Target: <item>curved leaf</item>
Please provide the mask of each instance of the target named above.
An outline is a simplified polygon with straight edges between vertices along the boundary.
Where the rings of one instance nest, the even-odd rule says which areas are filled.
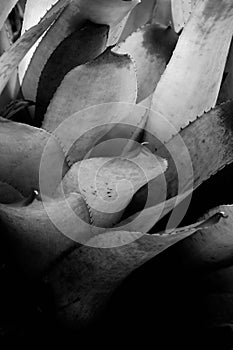
[[[217,99],[228,52],[232,35],[233,11],[233,4],[231,0],[220,2],[217,0],[207,0],[203,1],[199,1],[182,33],[166,70],[157,87],[153,97],[152,109],[163,115],[166,120],[172,124],[178,132],[180,128],[186,126],[189,121],[193,121],[196,117],[201,115],[215,105]],[[153,131],[162,141],[166,141],[172,136],[171,129],[167,127],[164,129],[152,114],[148,121],[148,129]]]
[[[82,242],[91,238],[92,234],[90,230],[89,221],[89,214],[85,202],[80,194],[72,193],[63,200],[49,200],[43,203],[36,199],[30,204],[21,206],[0,204],[0,218],[7,228],[7,239],[12,242],[11,249],[20,267],[24,269],[26,273],[34,275],[40,274],[58,259],[71,250],[78,246],[77,241]],[[64,235],[63,232],[70,233],[70,236],[76,238],[76,242],[70,239],[68,235]],[[46,204],[46,211],[44,207]]]
[[[24,198],[20,192],[18,191],[12,186],[5,182],[0,181],[0,203],[8,204],[17,202],[25,200],[24,199]]]
[[[17,4],[18,0],[4,0],[0,2],[0,30],[1,30],[9,14],[15,5]]]
[[[187,22],[190,16],[192,11],[196,4],[198,0],[171,0],[172,16],[174,28],[176,32],[180,32]]]
[[[134,103],[136,99],[136,75],[133,63],[128,56],[114,54],[108,50],[92,62],[74,69],[68,73],[57,90],[49,106],[43,122],[43,126],[46,130],[53,131],[67,118],[80,111],[88,107],[103,103],[114,102],[121,102]]]
[[[218,98],[217,104],[219,104],[227,101],[233,99],[233,42],[232,40],[231,45],[230,50],[229,50],[227,62],[225,68],[223,79],[221,87]]]
[[[135,116],[129,114],[134,107],[133,103],[136,101],[136,75],[133,63],[129,57],[120,55],[114,54],[108,50],[92,62],[74,69],[68,73],[57,90],[49,106],[43,122],[43,127],[48,130],[54,132],[64,146],[69,155],[69,159],[72,163],[83,158],[89,150],[88,145],[93,146],[97,139],[103,137],[106,132],[113,128],[113,123],[132,121],[134,125],[140,124],[146,109],[136,112]],[[86,108],[92,106],[94,108]],[[120,133],[118,137],[122,137]],[[116,102],[110,104],[109,102]]]
[[[0,101],[0,109],[7,105],[12,99],[15,99],[18,93],[19,89],[19,84],[17,71],[16,70],[12,73],[11,77],[3,90],[1,94]],[[5,24],[0,31],[0,56],[6,51],[9,49],[12,44],[12,39],[13,39],[9,32],[9,27],[8,29],[9,24],[5,23]]]
[[[157,0],[156,5],[154,9],[152,20],[152,23],[155,23],[163,25],[167,27],[170,26],[172,26],[172,19],[171,4],[171,0]]]
[[[78,5],[83,16],[93,22],[101,24],[115,25],[121,21],[141,0],[129,0],[125,1],[119,0],[79,0]]]
[[[215,213],[222,212],[225,214],[225,219],[221,221],[215,225],[205,229],[204,231],[201,230],[192,237],[183,242],[180,248],[182,252],[183,258],[189,266],[198,269],[208,268],[215,269],[220,268],[225,265],[232,264],[233,256],[233,205],[223,205],[222,206],[212,209],[204,215],[203,219],[206,220],[210,217],[212,217]]]
[[[52,5],[59,1],[57,0],[42,0],[38,1],[34,0],[27,0],[25,6],[22,26],[21,35],[28,30],[33,26],[35,26],[46,13]],[[20,82],[28,66],[34,52],[41,39],[42,38],[40,38],[27,53],[24,58],[21,62],[19,66],[19,74]]]
[[[37,48],[31,60],[23,80],[22,88],[25,98],[35,101],[37,88],[40,75],[46,63],[53,52],[60,43],[74,31],[80,29],[87,20],[101,24],[114,25],[120,22],[123,18],[138,2],[138,0],[129,1],[115,0],[73,0],[67,7],[61,16],[56,21],[43,38]],[[21,77],[24,73],[22,71]]]
[[[130,35],[144,25],[148,23],[149,23],[152,18],[154,8],[156,5],[157,0],[141,0],[141,1],[131,12],[129,16],[125,25],[125,27],[122,33],[119,41],[124,41]]]
[[[171,28],[158,25],[147,25],[131,35],[131,36],[127,38],[125,42],[119,44],[117,48],[114,48],[114,52],[122,54],[130,54],[135,61],[137,70],[138,92],[137,103],[148,97],[152,93],[153,93],[163,73],[175,47],[178,37]]]
[[[62,180],[62,190],[59,185],[59,192],[64,190],[65,194],[73,192],[81,193],[85,199],[91,214],[91,221],[94,226],[103,227],[111,227],[119,221],[125,208],[137,190],[149,181],[165,171],[167,163],[164,159],[158,158],[142,146],[122,157],[106,158],[91,158],[74,164]]]
[[[139,214],[129,218],[127,222],[132,222],[129,229],[134,231],[136,224],[144,232],[149,230],[156,222],[176,206],[180,202],[189,197],[190,193],[197,187],[228,164],[232,163],[233,159],[233,126],[232,122],[233,110],[233,102],[230,101],[215,108],[197,119],[169,140],[165,145],[159,146],[155,154],[167,159],[169,165],[165,175],[166,176],[167,188],[164,187],[164,176],[159,176],[150,182],[148,192],[145,187],[134,196],[134,205],[136,209],[140,203],[147,203],[148,208],[143,210],[143,215],[140,215],[140,222],[133,219]],[[163,209],[163,205],[164,197],[171,198]],[[177,209],[177,214],[179,218],[179,209]],[[180,195],[174,198],[178,194]]]
[[[183,190],[188,189],[192,186],[192,180],[189,176],[185,176],[185,172],[187,168],[184,155],[186,151],[185,147],[187,147],[192,163],[193,173],[193,186],[195,188],[201,184],[224,167],[233,161],[233,123],[232,119],[233,113],[233,101],[229,101],[213,109],[196,120],[184,129],[180,131],[179,135],[173,137],[166,145],[166,149],[172,154],[176,154],[177,166],[184,171],[184,182],[180,185],[182,185]],[[169,196],[175,195],[177,189],[174,171],[174,167],[170,162],[170,168],[167,173]],[[180,137],[184,140],[185,146],[182,150],[180,145],[179,138]],[[158,154],[164,154],[158,150]]]
[[[38,85],[36,101],[36,109],[35,114],[36,124],[40,125],[47,108],[55,92],[67,73],[77,66],[81,65],[92,60],[101,54],[105,50],[109,27],[104,25],[98,25],[90,22],[85,24],[82,28],[69,35],[54,51],[47,62],[41,74]]]
[[[0,146],[1,150],[0,157],[0,180],[13,186],[26,196],[30,195],[34,189],[39,190],[39,171],[41,159],[45,146],[50,139],[50,144],[48,148],[48,156],[51,157],[50,162],[51,162],[47,169],[47,176],[53,178],[53,168],[55,164],[59,164],[63,170],[63,174],[68,170],[62,149],[56,139],[45,131],[41,129],[34,128],[25,124],[16,123],[2,118],[0,118]]]
[[[25,55],[32,46],[37,40],[51,24],[61,13],[64,9],[67,4],[68,0],[60,0],[58,4],[56,5],[50,10],[47,13],[37,25],[33,27],[20,38],[11,46],[9,50],[4,53],[0,58],[0,94],[8,81],[11,75],[17,67]]]
[[[56,309],[57,316],[62,323],[72,328],[82,327],[94,319],[105,307],[111,295],[123,280],[134,270],[170,246],[194,233],[198,229],[188,228],[184,231],[178,229],[173,234],[167,235],[143,235],[137,232],[128,233],[124,231],[108,232],[93,238],[89,242],[89,246],[84,246],[77,249],[64,259],[61,263],[50,270],[44,279],[52,289],[55,297]],[[93,279],[96,283],[93,289]],[[103,248],[108,246],[108,250]],[[127,245],[126,242],[132,242]]]

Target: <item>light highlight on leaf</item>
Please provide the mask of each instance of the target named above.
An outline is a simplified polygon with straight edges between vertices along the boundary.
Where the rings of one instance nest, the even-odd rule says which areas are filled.
[[[102,53],[106,47],[109,27],[105,25],[99,25],[91,23],[86,23],[83,27],[75,31],[66,38],[62,42],[54,51],[47,62],[41,74],[37,90],[36,105],[37,103],[35,114],[36,124],[40,125],[51,99],[67,73],[76,67],[94,59]]]
[[[59,144],[56,139],[45,131],[41,129],[34,128],[25,124],[16,123],[2,118],[0,118],[0,146],[1,150],[0,157],[0,180],[13,186],[26,196],[30,195],[34,189],[39,190],[39,170],[41,158],[45,146],[50,139],[50,145],[48,150],[48,154],[51,158],[51,162],[47,169],[47,177],[53,179],[53,171],[54,164],[60,164],[63,174],[67,171],[68,167],[64,162],[65,160],[63,152]]]
[[[220,2],[217,0],[207,0],[203,1],[199,1],[181,35],[169,64],[157,87],[153,97],[152,109],[160,113],[179,131],[180,127],[186,126],[189,121],[193,121],[196,117],[201,115],[215,105],[218,95],[227,56],[232,35],[233,11],[233,4],[231,0]],[[169,128],[164,129],[152,115],[148,121],[148,129],[153,131],[162,140],[166,141],[172,136]]]
[[[72,192],[80,192],[85,199],[92,215],[93,226],[106,227],[111,227],[119,221],[125,208],[128,204],[137,190],[149,181],[165,171],[167,164],[165,160],[155,156],[143,146],[139,146],[137,149],[130,152],[123,157],[105,158],[93,158],[84,160],[74,164],[65,176],[62,182],[62,186],[65,194]]]
[[[14,43],[8,51],[3,54],[0,58],[0,94],[8,81],[11,75],[25,55],[32,46],[37,40],[51,24],[61,13],[64,9],[66,5],[68,0],[60,0],[59,3],[52,8],[37,25],[33,27]]]
[[[138,89],[137,102],[140,102],[154,92],[155,88],[161,77],[162,73],[163,73],[175,47],[178,37],[171,28],[158,25],[147,25],[137,31],[127,38],[125,42],[121,43],[115,48],[113,50],[118,53],[123,54],[130,54],[136,62]]]
[[[171,0],[172,16],[172,17],[174,28],[176,32],[180,32],[187,22],[190,16],[192,11],[196,4],[198,0]]]

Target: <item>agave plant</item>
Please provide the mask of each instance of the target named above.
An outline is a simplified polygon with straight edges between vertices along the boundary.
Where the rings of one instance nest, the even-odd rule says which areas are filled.
[[[196,222],[191,224],[185,216],[193,191],[233,161],[232,120],[233,107],[232,96],[232,40],[233,5],[231,0],[176,1],[136,0],[127,1],[119,0],[47,0],[43,1],[27,0],[24,11],[21,37],[6,41],[9,14],[19,1],[1,2],[0,7],[1,47],[3,52],[0,58],[0,104],[2,109],[0,124],[0,217],[5,233],[4,238],[10,246],[13,259],[28,278],[44,281],[53,293],[56,319],[65,326],[76,330],[92,323],[108,304],[111,295],[134,270],[179,241],[184,253],[188,251],[187,266],[198,268],[227,266],[232,258],[232,206],[223,206],[212,210],[199,219],[197,208],[191,206]],[[224,270],[219,276],[231,286],[229,272]],[[181,220],[189,225],[181,228]],[[169,219],[161,226],[165,217]]]

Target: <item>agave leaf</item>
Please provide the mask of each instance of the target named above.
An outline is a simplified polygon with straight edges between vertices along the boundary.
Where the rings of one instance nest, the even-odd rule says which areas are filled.
[[[148,23],[149,23],[152,18],[153,11],[156,4],[157,0],[142,0],[130,13],[128,18],[124,29],[122,33],[119,41],[124,41],[130,35],[141,27]]]
[[[174,28],[177,33],[181,31],[187,22],[191,14],[191,13],[197,2],[197,0],[171,0],[172,16]]]
[[[67,171],[68,167],[64,162],[64,155],[62,149],[56,139],[45,131],[41,129],[34,128],[25,124],[16,123],[2,118],[0,118],[0,146],[1,150],[0,157],[0,180],[7,183],[20,191],[23,195],[27,196],[31,194],[34,189],[39,190],[39,170],[41,158],[46,144],[50,140],[48,151],[48,156],[50,156],[51,166],[48,163],[47,172],[47,176],[54,180],[53,171],[54,164],[60,164],[63,174]]]
[[[171,4],[171,0],[157,0],[156,5],[154,9],[152,20],[152,23],[155,23],[163,25],[167,27],[172,25],[172,17]]]
[[[53,5],[59,0],[42,0],[38,1],[32,0],[27,0],[26,3],[24,11],[23,21],[21,33],[22,34],[28,30],[33,26],[35,26],[46,13],[52,5]],[[24,57],[19,66],[19,75],[21,81],[26,70],[34,52],[41,39],[41,38],[37,40],[37,41]]]
[[[169,235],[143,235],[138,232],[127,232],[123,231],[111,232],[107,232],[91,239],[88,244],[90,246],[84,246],[77,249],[50,270],[45,278],[46,283],[52,288],[55,298],[57,316],[62,323],[73,328],[82,327],[95,318],[96,315],[103,310],[113,292],[131,272],[166,249],[170,246],[194,233],[198,229],[192,228],[184,231],[177,231]],[[93,288],[93,279],[96,285]],[[108,246],[108,250],[103,248]],[[97,249],[92,247],[99,247]],[[130,241],[131,243],[125,244]]]
[[[17,4],[18,0],[2,0],[0,4],[0,30],[1,30],[9,14],[15,5]]]
[[[197,119],[173,137],[163,146],[159,146],[155,154],[167,159],[169,165],[165,174],[167,187],[164,187],[164,176],[159,176],[150,182],[148,190],[144,188],[135,195],[134,202],[135,209],[141,203],[147,202],[147,207],[140,216],[140,222],[133,219],[138,216],[138,213],[128,219],[127,223],[133,221],[128,229],[135,230],[135,225],[140,225],[140,229],[144,232],[148,231],[161,217],[161,213],[166,214],[171,210],[179,203],[189,196],[193,188],[195,189],[210,177],[232,162],[233,147],[232,126],[233,102],[230,101],[215,108]],[[163,203],[166,197],[171,199],[167,201],[168,207],[163,209]],[[179,217],[179,208],[177,211]],[[180,195],[174,198],[178,194]]]
[[[233,53],[233,42],[232,40],[231,44],[226,65],[222,83],[218,98],[217,104],[219,104],[227,101],[233,99]]]
[[[233,4],[231,0],[222,2],[209,0],[199,1],[181,35],[168,66],[157,87],[153,96],[152,109],[163,115],[167,121],[171,123],[177,131],[199,116],[213,107],[216,103],[232,35],[233,9]],[[172,136],[173,130],[167,127],[165,129],[152,115],[148,120],[148,129],[153,131],[162,141],[167,140]]]
[[[43,33],[50,25],[61,13],[64,9],[67,3],[67,0],[60,0],[58,4],[53,7],[36,26],[33,27],[27,32],[11,46],[11,48],[0,57],[0,94],[8,81],[11,75],[25,55],[32,46]]]
[[[76,193],[72,193],[64,199],[54,201],[49,199],[47,201],[43,197],[44,203],[36,198],[32,202],[27,205],[23,203],[7,205],[0,204],[0,216],[2,223],[4,223],[7,229],[7,238],[11,244],[13,241],[12,249],[19,264],[27,273],[40,274],[64,254],[78,246],[77,241],[84,242],[92,237],[89,222],[89,213],[84,200],[80,194]],[[75,241],[70,239],[69,236],[77,240]],[[65,231],[68,235],[63,235]],[[28,264],[30,261],[30,267]]]
[[[81,112],[74,114],[63,122],[55,131],[54,134],[63,146],[68,163],[72,165],[74,163],[85,158],[107,156],[119,156],[124,150],[129,140],[137,138],[141,128],[144,128],[147,117],[147,111],[142,105],[139,110],[138,105],[120,103],[105,103],[81,111]],[[132,146],[127,149],[135,148],[136,144],[133,144]],[[106,118],[103,120],[103,115]]]
[[[12,186],[5,182],[0,181],[0,202],[6,204],[14,203],[17,202],[22,201],[25,199],[21,193]]]
[[[68,73],[57,90],[47,110],[44,120],[43,127],[51,132],[54,131],[56,135],[61,141],[66,151],[73,147],[69,154],[71,162],[82,159],[88,150],[87,145],[93,146],[94,141],[93,136],[98,139],[101,134],[97,135],[100,131],[102,136],[113,127],[111,123],[117,123],[125,119],[134,106],[132,105],[136,100],[136,92],[137,86],[135,69],[132,60],[127,56],[113,54],[108,50],[91,63],[77,67]],[[129,120],[133,119],[134,125],[139,123],[143,116],[139,113],[133,118],[129,116]],[[108,102],[122,102],[111,104]],[[94,108],[86,108],[91,106],[97,106]],[[127,104],[121,103],[126,101]]]
[[[40,75],[46,63],[53,52],[60,43],[74,31],[80,29],[87,20],[90,20],[99,24],[113,25],[117,25],[123,18],[138,2],[138,0],[129,1],[113,0],[101,0],[97,1],[93,0],[75,0],[70,3],[62,14],[48,31],[39,44],[31,60],[25,75],[24,76],[25,69],[25,65],[21,74],[21,79],[24,75],[22,90],[25,98],[35,101],[37,88]]]
[[[222,267],[224,265],[232,264],[233,254],[233,237],[232,233],[233,227],[233,205],[222,205],[222,206],[212,209],[204,215],[203,220],[207,220],[210,216],[211,217],[216,213],[223,212],[225,216],[225,219],[220,221],[219,223],[214,226],[207,228],[203,231],[201,230],[192,237],[183,242],[180,247],[183,258],[188,265],[200,269],[205,268],[209,268],[214,269]]]
[[[50,57],[45,66],[40,77],[37,92],[35,118],[38,125],[42,120],[51,99],[55,92],[67,73],[76,67],[94,59],[102,53],[106,47],[109,26],[99,25],[88,22],[80,29],[71,34],[56,48]]]
[[[120,22],[141,0],[130,0],[126,1],[118,0],[79,0],[78,3],[79,9],[83,16],[93,22],[100,24],[105,24],[113,26]]]
[[[123,157],[105,158],[91,158],[74,164],[65,176],[62,182],[62,191],[64,190],[65,194],[73,192],[81,193],[85,199],[91,214],[91,221],[93,225],[101,227],[111,227],[119,221],[125,208],[128,204],[137,190],[153,178],[164,172],[166,169],[167,164],[165,160],[160,158],[155,157],[152,153],[142,146],[139,146],[137,149],[132,151]],[[58,190],[61,191],[60,185]]]
[[[187,166],[186,162],[185,153],[188,150],[192,163],[193,173],[193,186],[196,188],[210,177],[229,164],[233,161],[232,153],[233,147],[233,127],[232,123],[233,109],[233,101],[226,102],[206,113],[181,131],[179,135],[173,137],[166,145],[166,147],[170,154],[176,155],[176,165],[177,169],[183,169],[183,178],[184,182],[179,183],[184,191],[192,187],[192,180],[186,173]],[[174,168],[171,164],[170,168],[167,173],[168,185],[168,191],[170,197],[176,194],[177,187],[175,179]],[[181,136],[186,146],[182,148],[179,139]],[[157,154],[161,154],[159,150]]]
[[[70,2],[61,15],[53,24],[48,30],[36,47],[25,57],[25,61],[22,61],[19,67],[19,77],[22,82],[22,87],[23,95],[28,99],[35,101],[38,82],[42,71],[44,66],[51,55],[58,45],[68,36],[75,30],[77,30],[82,27],[85,22],[79,11],[77,1]],[[29,16],[31,11],[33,11],[34,3],[38,2],[35,0],[31,0],[30,7]],[[45,8],[42,9],[45,11]]]
[[[233,241],[232,228],[233,230],[233,209],[232,205],[225,205],[211,210],[204,216],[205,218],[220,210],[224,212],[227,218],[211,228],[209,228],[204,231],[200,231],[196,234],[183,241],[179,247],[179,255],[182,256],[182,259],[188,267],[203,272],[204,270],[204,275],[201,281],[203,288],[204,294],[202,297],[204,301],[206,321],[209,327],[220,327],[232,322],[232,316],[233,286],[232,281]]]
[[[13,99],[15,99],[19,90],[19,84],[17,71],[15,70],[1,94],[0,99],[0,109],[4,107],[7,104]],[[0,31],[0,56],[7,50],[9,49],[12,44],[12,39],[13,39],[10,34],[8,27],[6,22]]]
[[[165,170],[166,162],[156,158],[148,151],[141,150],[139,154],[136,152],[130,153],[130,160],[108,159],[102,160],[98,158],[84,161],[79,170],[79,180],[78,184],[74,165],[71,169],[69,173],[63,182],[66,198],[61,198],[57,197],[53,199],[46,197],[41,191],[41,196],[33,200],[30,196],[27,202],[23,202],[9,205],[0,204],[0,217],[2,221],[8,229],[8,238],[13,240],[17,259],[23,268],[32,272],[41,273],[51,264],[68,251],[73,249],[77,244],[73,242],[86,243],[94,234],[98,234],[104,232],[103,228],[98,229],[92,225],[94,224],[106,226],[111,224],[116,221],[116,217],[121,217],[115,212],[115,216],[110,214],[112,222],[105,213],[97,213],[96,208],[102,210],[107,208],[102,206],[104,200],[109,196],[119,195],[121,197],[116,206],[111,206],[111,202],[107,202],[108,209],[114,210],[124,209],[125,202],[129,201],[133,194],[124,184],[122,180],[131,180],[135,190],[152,177]],[[97,191],[100,191],[96,199],[92,189],[95,185],[94,171],[97,166],[102,167],[100,170],[100,176],[97,176]],[[30,269],[26,269],[29,260],[31,263]],[[118,194],[113,186],[117,186]],[[143,168],[145,174],[138,168]],[[51,187],[49,182],[47,185],[50,190]],[[90,208],[92,205],[94,209]]]
[[[43,121],[43,128],[52,132],[67,118],[76,113],[88,107],[103,103],[114,102],[121,102],[134,103],[136,99],[136,89],[137,85],[134,65],[131,59],[126,55],[113,54],[110,50],[106,50],[103,54],[93,61],[85,65],[75,68],[68,73],[57,90],[49,106]]]
[[[119,44],[113,51],[122,54],[130,54],[136,62],[137,73],[138,89],[137,103],[148,97],[155,90],[156,86],[159,81],[162,74],[163,73],[175,47],[178,37],[171,28],[158,25],[146,25],[127,38],[125,42]]]
[[[122,33],[124,29],[128,19],[129,15],[128,13],[118,24],[110,28],[107,45],[107,47],[116,45],[119,41]]]

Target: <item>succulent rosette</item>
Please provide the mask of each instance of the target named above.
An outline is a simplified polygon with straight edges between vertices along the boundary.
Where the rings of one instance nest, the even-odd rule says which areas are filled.
[[[182,227],[193,191],[233,161],[233,143],[232,60],[233,4],[231,0],[176,1],[136,0],[76,0],[42,1],[28,0],[1,2],[0,7],[1,48],[0,65],[0,151],[0,219],[12,248],[12,255],[25,274],[47,282],[53,292],[56,317],[64,324],[76,329],[90,323],[106,306],[110,296],[123,280],[136,269],[180,240],[192,258],[186,260],[190,266],[219,266],[232,258],[232,209],[230,205],[212,209],[194,223]],[[13,35],[9,14],[16,5],[23,19],[21,34]],[[163,217],[168,218],[163,228],[159,229]]]

